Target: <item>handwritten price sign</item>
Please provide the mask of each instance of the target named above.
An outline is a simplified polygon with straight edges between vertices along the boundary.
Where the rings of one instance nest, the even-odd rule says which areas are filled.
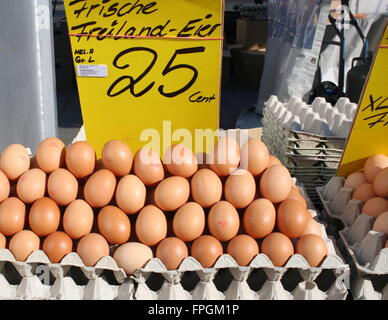
[[[183,128],[190,130],[194,136],[195,129],[217,129],[219,125],[220,83],[220,70],[222,55],[222,38],[223,0],[161,0],[157,1],[143,0],[65,0],[65,6],[76,72],[86,136],[100,154],[103,144],[109,139],[120,139],[128,143],[134,152],[146,143],[139,138],[144,129],[154,128],[162,135],[163,121],[171,121],[172,130]]]
[[[338,172],[338,176],[346,176],[352,172],[362,169],[365,159],[376,154],[384,154],[388,155],[388,94],[387,85],[385,81],[388,68],[388,26],[387,26],[375,58],[363,93],[358,112],[355,119],[352,130],[347,143]]]

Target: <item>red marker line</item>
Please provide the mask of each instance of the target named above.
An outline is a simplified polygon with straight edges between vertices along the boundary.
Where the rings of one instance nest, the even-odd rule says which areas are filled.
[[[113,38],[130,38],[151,39],[169,39],[190,40],[224,40],[224,38],[211,38],[191,37],[183,37],[163,36],[164,37],[156,36],[139,36],[129,35],[131,36],[123,35],[107,35],[104,37]],[[84,34],[70,33],[67,35],[71,36],[75,36],[79,37],[83,36],[92,37],[97,37],[102,36],[104,35],[90,34]]]

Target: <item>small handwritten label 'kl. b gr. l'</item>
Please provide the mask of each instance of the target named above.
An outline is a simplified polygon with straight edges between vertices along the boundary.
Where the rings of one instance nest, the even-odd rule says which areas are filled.
[[[78,77],[99,77],[101,78],[108,77],[108,70],[107,65],[92,65],[81,64],[77,65],[77,73]]]

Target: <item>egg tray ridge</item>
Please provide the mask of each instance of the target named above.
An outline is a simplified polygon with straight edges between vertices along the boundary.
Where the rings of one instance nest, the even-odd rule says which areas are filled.
[[[329,222],[332,232],[337,234],[337,242],[339,249],[350,266],[352,275],[351,288],[353,295],[356,299],[369,299],[388,300],[388,248],[384,248],[387,238],[383,232],[372,231],[372,228],[375,218],[371,216],[361,213],[363,202],[351,198],[354,189],[343,185],[345,180],[343,177],[333,177],[325,186],[317,187],[317,191],[325,210],[320,216]]]

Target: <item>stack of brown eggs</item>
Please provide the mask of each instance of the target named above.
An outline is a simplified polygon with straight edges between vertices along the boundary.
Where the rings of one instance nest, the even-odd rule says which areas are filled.
[[[388,156],[381,154],[377,154],[367,159],[362,170],[351,174],[346,178],[344,186],[354,188],[352,196],[353,199],[357,199],[364,203],[361,212],[376,218],[372,230],[384,232],[388,238]],[[388,239],[385,246],[388,249]]]
[[[30,159],[26,148],[17,144],[8,146],[0,157],[0,248],[8,248],[18,261],[25,261],[34,250],[42,249],[53,263],[59,263],[65,255],[75,250],[87,266],[94,266],[102,257],[112,254],[118,265],[130,275],[156,255],[170,271],[176,268],[189,253],[205,267],[211,267],[224,252],[229,254],[242,266],[248,265],[259,252],[267,255],[275,266],[283,266],[295,252],[304,256],[311,266],[319,266],[327,254],[327,246],[322,238],[320,225],[313,219],[299,190],[294,184],[288,171],[276,158],[270,155],[266,146],[259,139],[251,139],[240,147],[232,137],[219,138],[212,153],[196,155],[182,144],[172,145],[166,152],[162,163],[157,153],[147,148],[140,149],[134,156],[127,144],[117,140],[108,141],[103,148],[101,159],[97,160],[95,150],[88,142],[76,142],[66,147],[58,138],[48,138],[41,142],[34,157]],[[199,156],[203,156],[207,160],[202,165]]]

